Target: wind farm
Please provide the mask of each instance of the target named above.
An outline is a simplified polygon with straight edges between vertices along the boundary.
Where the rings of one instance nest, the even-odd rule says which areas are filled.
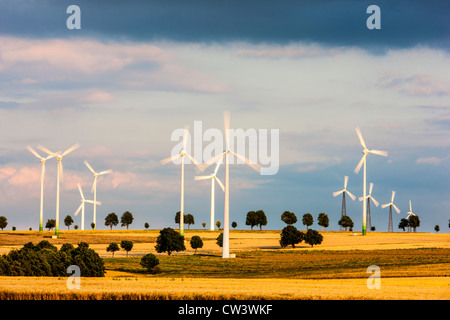
[[[145,302],[146,315],[164,304],[164,315],[170,318],[185,316],[218,318],[236,312],[264,311],[268,318],[283,319],[277,312],[284,308],[271,300],[292,300],[296,312],[306,310],[297,300],[416,300],[448,300],[450,296],[450,217],[448,213],[450,184],[449,124],[450,66],[448,3],[440,0],[433,4],[412,2],[371,4],[358,1],[330,2],[301,1],[261,2],[194,3],[176,1],[169,6],[152,1],[112,2],[106,6],[98,1],[82,1],[74,4],[28,1],[26,6],[12,6],[13,0],[0,2],[1,21],[0,39],[0,300],[172,300],[168,303]],[[315,310],[320,317],[331,317],[323,311],[347,313],[354,305],[349,301],[340,309]],[[110,312],[138,312],[117,302]],[[415,308],[397,308],[404,318]],[[216,308],[209,309],[208,300],[216,300]]]

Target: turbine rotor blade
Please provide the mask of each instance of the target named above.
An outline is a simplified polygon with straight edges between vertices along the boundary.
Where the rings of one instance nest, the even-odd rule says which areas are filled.
[[[230,115],[229,111],[224,111],[223,116],[224,114],[224,126],[225,132],[226,148],[228,151],[229,147],[229,137],[230,119]]]
[[[109,170],[105,170],[100,172],[99,174],[98,172],[98,175],[102,175],[111,173],[114,171],[110,169]]]
[[[41,159],[44,158],[40,156],[32,147],[28,145],[28,146],[25,147],[31,152],[31,153],[37,157],[37,158]]]
[[[214,176],[210,175],[208,176],[195,176],[194,179],[198,181],[199,180],[205,180],[210,179]]]
[[[84,162],[85,164],[88,168],[93,174],[97,174],[96,173],[89,163],[85,160]]]
[[[204,171],[204,169],[205,169],[213,163],[214,163],[219,159],[224,156],[227,152],[223,152],[215,157],[210,159],[202,164],[199,165],[199,167],[200,171]]]
[[[74,214],[74,216],[77,216],[80,210],[82,209],[83,203],[81,203],[81,204],[78,208]]]
[[[62,156],[64,156],[72,152],[76,149],[80,147],[81,146],[77,143],[65,151],[63,152]]]
[[[370,182],[369,193],[369,197],[371,194],[373,189],[373,185],[375,184],[371,183]]]
[[[236,157],[245,162],[246,164],[259,173],[260,173],[260,166],[258,164],[254,164],[250,163],[249,159],[248,159],[243,156],[233,152],[234,151],[230,151],[230,153],[234,155]]]
[[[379,205],[378,201],[374,198],[372,197],[370,197],[374,204],[378,207]]]
[[[348,179],[350,177],[346,176],[344,178],[344,189],[348,188],[347,187]]]
[[[85,200],[84,195],[81,188],[81,185],[78,183],[77,185],[81,196],[82,200]]]
[[[173,161],[174,160],[180,157],[181,155],[182,154],[177,154],[177,155],[166,158],[160,161],[161,164],[166,164]]]
[[[216,175],[221,164],[222,164],[223,158],[220,158],[218,162],[217,160],[217,164],[214,171],[214,175]]]
[[[394,202],[395,194],[397,192],[393,191],[392,190],[391,203],[393,203]]]
[[[388,152],[387,151],[375,150],[369,150],[369,153],[380,155],[386,157],[388,156]]]
[[[219,178],[215,177],[215,179],[223,191],[225,191],[225,188],[223,184],[220,180]]]
[[[38,148],[48,154],[56,157],[57,155],[57,154],[53,152],[41,145],[38,145]]]
[[[394,209],[396,210],[398,214],[400,213],[400,209],[394,204],[393,205]]]
[[[391,205],[390,203],[388,204],[383,204],[382,203],[381,208],[385,208]]]
[[[194,158],[190,155],[186,153],[186,155],[194,164],[198,166],[199,164],[199,162]]]
[[[94,179],[91,189],[91,193],[93,193],[96,187],[97,179],[97,174],[94,178]]]
[[[367,149],[367,148],[364,141],[360,130],[358,126],[355,130],[357,134],[361,144],[366,151]]]
[[[356,167],[354,171],[357,175],[360,170],[362,165],[363,165],[365,157],[366,157],[366,155],[365,153]]]
[[[356,199],[356,196],[351,193],[348,191],[345,192],[351,197],[353,201]]]
[[[187,135],[189,131],[189,127],[186,125],[184,129],[183,144],[183,150],[186,151],[187,141]]]
[[[344,192],[345,190],[346,189],[342,189],[342,190],[334,192],[333,193],[334,198],[335,197]]]

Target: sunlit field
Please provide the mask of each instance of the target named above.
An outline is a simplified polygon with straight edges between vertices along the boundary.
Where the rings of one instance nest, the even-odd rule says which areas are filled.
[[[154,247],[159,230],[131,230],[127,231],[61,231],[59,239],[44,238],[52,233],[26,232],[0,232],[0,252],[5,253],[30,241],[36,243],[45,239],[59,247],[63,243],[76,244],[81,241],[87,242],[104,259],[106,271],[105,278],[81,278],[80,289],[68,290],[66,277],[0,277],[0,299],[226,299],[450,299],[450,234],[412,233],[403,232],[389,233],[373,232],[364,237],[358,233],[346,232],[321,232],[325,238],[322,244],[314,247],[301,243],[294,247],[281,248],[279,244],[280,231],[230,231],[230,252],[236,254],[236,259],[221,259],[221,248],[215,243],[219,231],[185,230],[186,250],[169,256],[165,253],[157,254]],[[147,253],[154,253],[160,261],[159,273],[149,274],[140,265],[140,257]],[[369,265],[377,265],[381,271],[380,289],[369,289],[366,282],[371,274],[366,271]],[[105,250],[110,242],[120,242],[121,240],[132,240],[134,245],[127,258],[125,251],[119,250],[113,255]],[[195,254],[188,241],[195,235],[199,235],[203,240],[204,246]]]

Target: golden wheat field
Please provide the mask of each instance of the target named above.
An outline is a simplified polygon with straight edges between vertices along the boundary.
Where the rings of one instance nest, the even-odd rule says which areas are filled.
[[[237,254],[235,259],[221,259],[221,248],[214,242],[219,233],[201,230],[185,230],[186,251],[169,255],[156,253],[154,246],[159,230],[131,230],[127,231],[62,231],[59,239],[45,238],[57,246],[66,243],[76,244],[84,240],[104,259],[107,272],[104,278],[80,278],[80,289],[68,290],[66,277],[0,277],[0,299],[205,299],[209,300],[226,299],[375,299],[439,299],[448,300],[450,296],[450,235],[425,233],[392,233],[372,232],[363,237],[360,233],[344,232],[321,232],[325,238],[321,245],[311,247],[302,243],[293,248],[281,248],[279,244],[280,231],[243,231],[231,230],[230,235],[230,252]],[[13,248],[18,248],[30,241],[36,243],[42,240],[44,235],[37,232],[0,232],[0,253],[6,253]],[[143,272],[139,264],[140,257],[147,253],[155,253],[160,260],[161,273],[151,274]],[[135,245],[127,258],[123,250],[116,252],[113,259],[105,247],[111,242],[119,242],[130,239]],[[381,271],[380,289],[369,289],[367,283],[370,274],[366,270],[369,265],[378,265]],[[188,240],[194,235],[200,235],[204,244],[195,256]]]

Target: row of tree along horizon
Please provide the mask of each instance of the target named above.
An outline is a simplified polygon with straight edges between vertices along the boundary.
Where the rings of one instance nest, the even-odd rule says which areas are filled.
[[[263,226],[266,226],[268,222],[267,217],[263,210],[258,210],[256,211],[249,211],[246,216],[245,225],[250,226],[252,231],[255,226],[258,226],[261,231]],[[403,218],[397,227],[404,231],[407,227],[409,232],[412,227],[416,232],[416,228],[420,226],[420,220],[418,216],[412,216],[407,219]],[[110,230],[119,224],[119,219],[116,213],[112,212],[107,215],[105,219],[105,226],[109,226]],[[133,222],[134,218],[132,213],[128,211],[125,211],[120,218],[120,222],[122,227],[126,226],[127,230]],[[288,225],[294,225],[298,220],[294,212],[286,211],[281,216],[281,220]],[[349,216],[345,215],[339,220],[338,224],[347,231],[348,228],[351,232],[354,226],[353,222]],[[322,231],[329,226],[329,219],[327,214],[320,212],[317,218],[318,225],[322,227]],[[309,213],[305,213],[302,218],[302,224],[305,225],[307,230],[314,222],[314,217]],[[195,220],[193,214],[184,214],[184,224],[187,224],[189,230],[191,225],[195,224]],[[71,216],[67,215],[64,220],[64,223],[70,231],[70,227],[74,222]],[[55,226],[56,222],[55,219],[48,219],[45,228],[52,230]],[[7,224],[7,219],[3,215],[0,219],[0,227],[3,231]],[[177,212],[174,219],[176,224],[180,225],[180,212]],[[239,225],[234,220],[231,224],[232,228],[235,228]],[[221,221],[217,221],[216,225],[219,230],[221,226]],[[147,229],[150,227],[147,221],[143,226]],[[204,221],[202,224],[203,228],[207,227]],[[94,223],[91,223],[92,230],[95,227]],[[375,231],[375,227],[372,227],[371,231]],[[77,224],[74,229],[78,229]]]

